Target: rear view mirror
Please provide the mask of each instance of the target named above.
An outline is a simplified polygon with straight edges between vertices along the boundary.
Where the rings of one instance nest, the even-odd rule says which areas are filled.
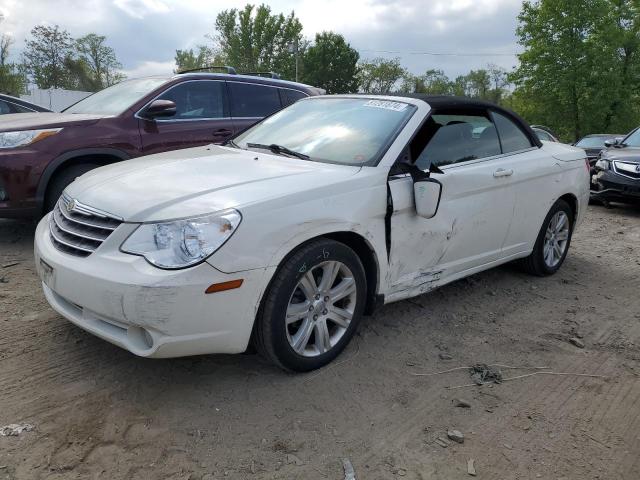
[[[618,142],[614,139],[609,139],[604,142],[604,146],[607,148],[609,148],[616,144]]]
[[[142,116],[147,119],[152,120],[156,118],[170,117],[176,114],[177,108],[175,102],[168,100],[164,100],[158,99],[153,101],[146,107],[142,113]]]
[[[437,213],[440,201],[442,190],[442,184],[438,181],[431,178],[426,178],[414,182],[414,193],[416,209],[418,215],[425,218],[433,218]]]

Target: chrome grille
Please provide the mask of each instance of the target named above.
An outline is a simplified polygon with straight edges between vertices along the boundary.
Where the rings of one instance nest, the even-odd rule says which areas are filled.
[[[639,166],[640,164],[627,162],[613,161],[614,171],[620,175],[625,176],[629,178],[636,179],[640,179],[640,173]]]
[[[54,209],[49,223],[50,229],[50,238],[57,249],[69,254],[82,257],[87,257],[97,249],[122,222],[122,219],[118,219],[108,214],[84,205],[63,194]]]

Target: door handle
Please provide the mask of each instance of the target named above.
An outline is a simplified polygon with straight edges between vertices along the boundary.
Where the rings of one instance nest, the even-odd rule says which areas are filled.
[[[500,168],[493,173],[494,178],[507,177],[512,176],[514,172],[512,169],[504,169]]]
[[[222,128],[221,129],[215,130],[212,134],[213,136],[218,137],[223,137],[231,135],[233,133],[231,130]]]

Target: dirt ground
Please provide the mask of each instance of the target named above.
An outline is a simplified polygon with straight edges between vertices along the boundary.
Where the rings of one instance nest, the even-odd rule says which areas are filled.
[[[574,240],[568,260],[559,274],[550,278],[532,278],[509,266],[473,276],[421,297],[386,306],[361,324],[360,333],[333,365],[311,374],[285,374],[252,354],[163,360],[144,360],[81,331],[52,311],[44,300],[32,261],[33,224],[0,220],[0,425],[27,422],[36,428],[18,436],[0,437],[0,479],[344,479],[343,458],[351,459],[357,479],[468,479],[467,460],[474,459],[478,479],[640,479],[640,208],[620,207],[609,210],[593,206]],[[548,367],[554,372],[599,375],[595,377],[564,375],[537,375],[482,387],[446,388],[471,383],[466,369],[434,376],[416,377],[411,373],[440,371],[479,363]],[[453,427],[465,434],[464,443],[441,447],[436,440]],[[505,378],[534,372],[501,368]],[[472,408],[455,407],[454,398],[466,399]],[[580,336],[586,346],[579,348],[567,340]]]

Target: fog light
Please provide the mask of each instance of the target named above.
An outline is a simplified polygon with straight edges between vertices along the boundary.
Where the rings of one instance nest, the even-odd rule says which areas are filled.
[[[142,329],[143,333],[143,337],[148,347],[148,348],[152,348],[154,344],[154,342],[153,338],[150,333],[146,329]]]

